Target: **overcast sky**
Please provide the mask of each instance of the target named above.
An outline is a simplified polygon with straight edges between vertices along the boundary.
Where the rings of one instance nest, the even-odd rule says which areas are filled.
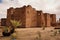
[[[43,12],[47,12],[52,14],[56,14],[57,15],[57,19],[60,18],[60,0],[0,0],[0,18],[6,18],[7,10],[9,7],[22,7],[24,5],[30,5],[36,9],[37,10],[43,10]]]

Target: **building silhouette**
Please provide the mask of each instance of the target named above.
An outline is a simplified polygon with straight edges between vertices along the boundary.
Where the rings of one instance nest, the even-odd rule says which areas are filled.
[[[34,8],[33,9],[31,5],[27,5],[29,6],[24,6],[19,8],[15,8],[11,7],[12,8],[7,9],[7,18],[6,19],[0,19],[3,20],[2,22],[1,20],[1,25],[4,26],[11,26],[11,24],[10,20],[14,20],[21,21],[22,25],[18,27],[24,28],[28,28],[32,27],[30,28],[35,27],[42,27],[45,26],[46,27],[55,26],[52,24],[56,23],[56,14],[43,13],[43,11],[41,10],[39,11]],[[4,24],[4,20],[5,20],[5,25],[2,24]]]

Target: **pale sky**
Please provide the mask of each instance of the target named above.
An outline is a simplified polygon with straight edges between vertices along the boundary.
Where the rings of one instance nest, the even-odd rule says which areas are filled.
[[[22,7],[24,5],[30,5],[37,10],[43,10],[43,12],[51,13],[52,14],[56,14],[57,15],[57,19],[60,18],[60,0],[2,0],[2,2],[0,4],[0,20],[2,18],[6,18],[7,14],[7,9],[11,7]]]

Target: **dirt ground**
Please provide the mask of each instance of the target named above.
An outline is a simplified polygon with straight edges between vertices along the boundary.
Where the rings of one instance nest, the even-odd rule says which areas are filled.
[[[60,40],[60,35],[58,31],[59,30],[54,29],[54,27],[47,27],[47,29],[46,27],[44,31],[42,28],[18,28],[14,31],[16,31],[16,40]],[[11,37],[12,36],[8,37],[0,37],[0,40],[12,40]],[[57,31],[57,33],[54,32]],[[56,35],[55,36],[55,34],[56,34]]]

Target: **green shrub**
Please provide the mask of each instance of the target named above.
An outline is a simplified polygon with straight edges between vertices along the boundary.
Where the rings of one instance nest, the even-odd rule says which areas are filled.
[[[57,31],[55,31],[54,34],[55,37],[57,35]]]
[[[15,28],[21,25],[22,24],[21,21],[11,20],[10,21],[13,27],[14,25]]]
[[[4,26],[3,29],[3,31],[7,33],[8,31],[8,27]]]
[[[45,27],[43,27],[43,30],[45,30]]]
[[[53,32],[53,30],[50,31]]]
[[[37,32],[38,36],[34,39],[37,40],[41,40],[41,33],[39,32]]]
[[[58,31],[60,35],[60,28]]]

